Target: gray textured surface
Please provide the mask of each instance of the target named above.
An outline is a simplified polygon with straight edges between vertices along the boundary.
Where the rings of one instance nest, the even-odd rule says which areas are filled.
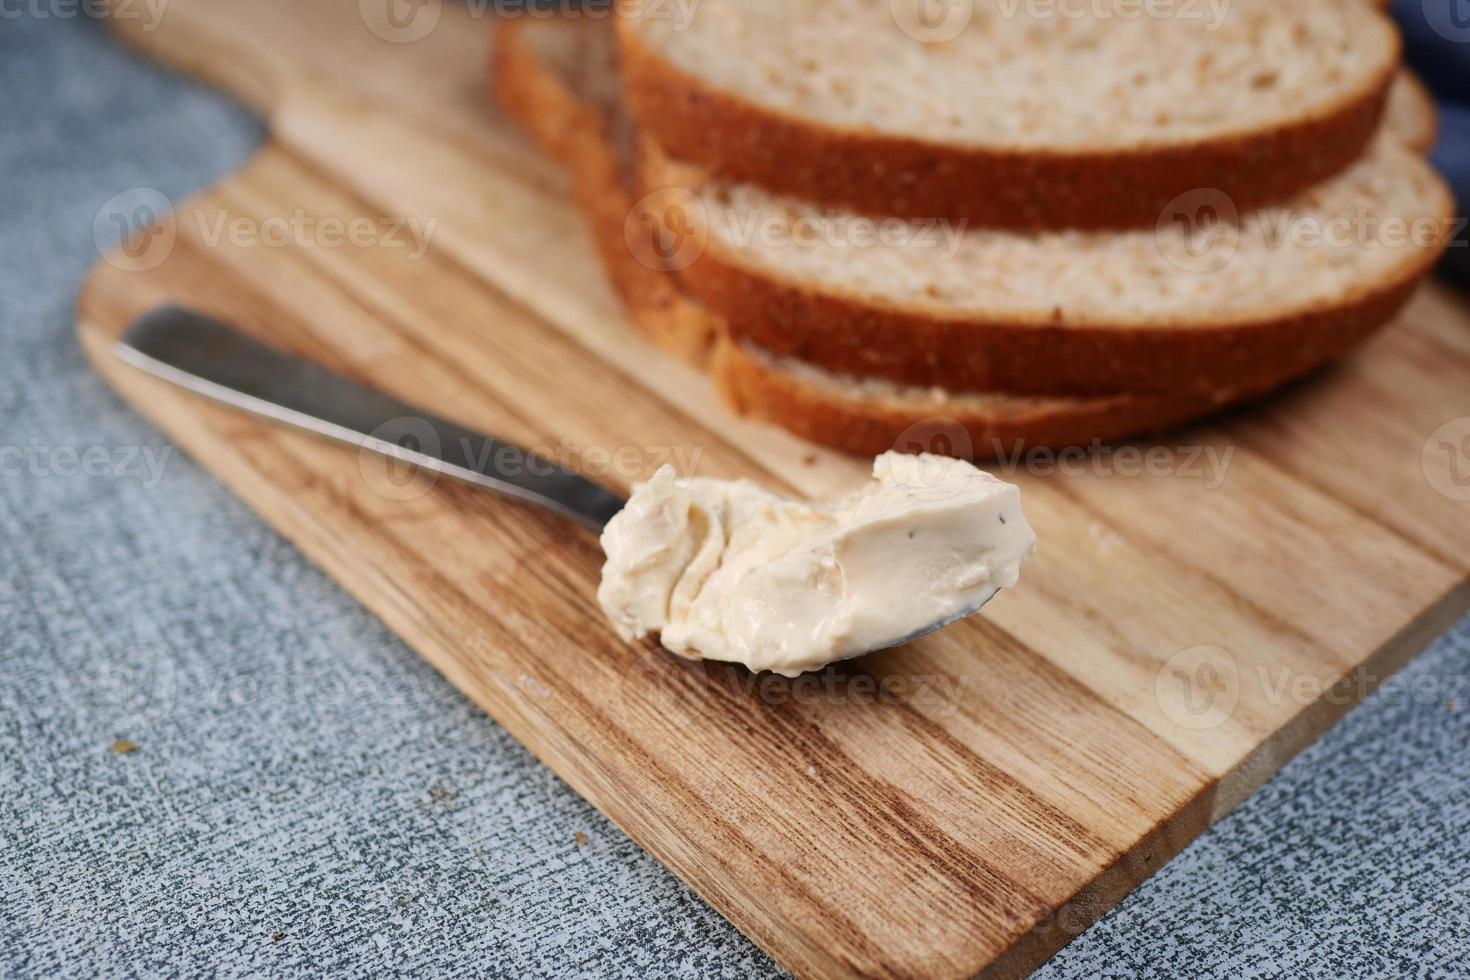
[[[7,425],[0,499],[0,976],[418,972],[441,975],[755,976],[777,972],[762,955],[462,698],[295,551],[121,403],[90,373],[72,339],[73,292],[95,255],[91,227],[97,208],[114,193],[145,184],[177,198],[231,170],[260,136],[257,124],[223,101],[130,59],[90,24],[55,18],[0,20],[0,242],[0,406]],[[1365,706],[1044,968],[1044,976],[1470,975],[1470,624],[1463,624],[1410,669],[1420,683]],[[92,449],[99,475],[72,473],[71,452]],[[110,751],[117,737],[140,745],[131,755]]]

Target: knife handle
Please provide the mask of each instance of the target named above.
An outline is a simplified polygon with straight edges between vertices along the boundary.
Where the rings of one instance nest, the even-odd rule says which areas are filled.
[[[118,358],[173,384],[244,411],[391,458],[401,460],[521,500],[538,504],[599,531],[622,507],[625,500],[589,480],[521,447],[468,429],[335,374],[307,360],[274,350],[221,322],[180,306],[163,306],[147,312],[133,322],[114,348]]]

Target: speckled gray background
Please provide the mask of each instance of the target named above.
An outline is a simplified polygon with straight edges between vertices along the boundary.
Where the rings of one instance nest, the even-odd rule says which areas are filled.
[[[240,163],[262,134],[257,123],[225,101],[130,58],[89,23],[64,17],[20,18],[0,17],[0,465],[0,976],[421,974],[440,975],[760,976],[779,972],[766,958],[431,671],[370,616],[94,378],[72,339],[72,297],[95,258],[92,218],[113,193],[148,185],[175,198],[205,186]],[[1418,683],[1362,708],[1042,969],[1044,977],[1229,975],[1238,977],[1470,975],[1470,623],[1463,623],[1410,668]],[[130,755],[111,751],[119,737],[139,745]],[[91,450],[93,474],[74,471]]]

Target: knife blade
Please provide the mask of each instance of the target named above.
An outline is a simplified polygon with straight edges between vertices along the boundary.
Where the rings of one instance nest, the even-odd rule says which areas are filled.
[[[270,348],[222,322],[176,304],[150,310],[132,323],[113,349],[119,359],[165,381],[243,411],[458,479],[516,499],[541,505],[599,531],[626,503],[621,497],[591,481],[519,446],[476,432],[333,373],[309,361]]]

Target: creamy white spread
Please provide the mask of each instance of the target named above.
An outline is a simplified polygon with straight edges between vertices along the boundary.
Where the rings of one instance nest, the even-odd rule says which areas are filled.
[[[607,525],[600,540],[607,557],[597,598],[620,635],[629,640],[656,633],[664,647],[684,657],[730,661],[791,676],[901,641],[929,628],[974,612],[1001,588],[1016,584],[1021,562],[1034,551],[1035,537],[1020,508],[1019,489],[959,460],[934,455],[887,453],[875,459],[871,481],[850,495],[831,502],[800,501],[775,494],[751,482],[679,477],[666,465],[634,490],[628,503]]]

